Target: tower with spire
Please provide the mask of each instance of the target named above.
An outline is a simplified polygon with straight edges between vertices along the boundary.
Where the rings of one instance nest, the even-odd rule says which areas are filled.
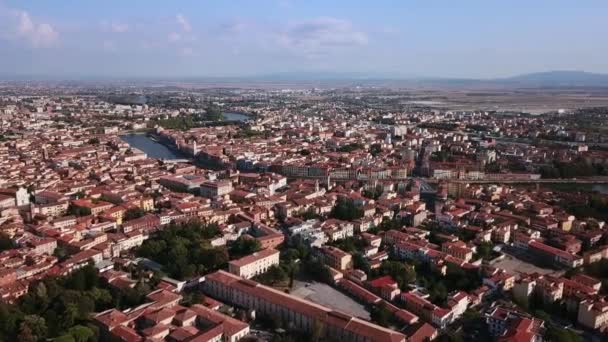
[[[392,143],[392,139],[390,131],[389,134],[388,132],[385,138],[385,144],[387,145],[391,145]]]
[[[43,145],[42,149],[43,155],[43,160],[48,160],[49,158],[48,150],[46,145]]]

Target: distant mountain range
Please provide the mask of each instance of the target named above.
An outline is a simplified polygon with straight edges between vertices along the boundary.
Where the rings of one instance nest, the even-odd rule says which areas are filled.
[[[435,78],[397,75],[389,73],[351,73],[321,72],[291,72],[274,74],[257,77],[253,77],[253,79],[276,81],[349,81],[366,83],[373,82],[390,81],[400,83],[416,85],[475,86],[504,86],[527,87],[608,87],[608,74],[600,74],[581,71],[546,71],[526,74],[503,78],[484,79],[464,78]]]
[[[497,82],[512,83],[516,83],[541,86],[602,86],[600,87],[608,86],[608,74],[600,74],[581,71],[550,71],[546,72],[542,72],[532,73],[496,80]]]
[[[386,72],[336,72],[313,71],[309,72],[285,72],[254,76],[232,77],[156,77],[152,76],[148,77],[124,78],[105,76],[107,77],[61,77],[26,75],[0,75],[0,80],[45,81],[102,82],[100,83],[119,81],[141,83],[153,81],[161,83],[168,82],[204,83],[217,85],[226,84],[233,86],[240,84],[272,83],[283,84],[298,84],[330,86],[348,86],[352,85],[379,86],[405,86],[452,87],[470,87],[474,88],[495,87],[608,87],[608,74],[601,74],[582,71],[550,71],[525,74],[511,77],[487,79],[426,77]]]

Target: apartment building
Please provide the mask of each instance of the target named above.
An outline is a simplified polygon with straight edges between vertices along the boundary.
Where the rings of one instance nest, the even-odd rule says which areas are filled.
[[[578,318],[578,323],[586,327],[593,329],[597,329],[608,326],[608,302],[603,300],[601,301],[586,300],[579,303]]]
[[[352,264],[352,255],[338,248],[331,246],[324,246],[319,249],[319,254],[325,264],[337,270],[345,270],[351,268]]]
[[[326,337],[331,340],[359,342],[405,342],[405,335],[369,322],[290,295],[280,291],[220,270],[207,276],[203,286],[205,292],[212,297],[225,301],[237,306],[255,309],[258,314],[276,317],[288,321],[290,326],[304,332],[310,332],[320,327]]]
[[[229,262],[229,272],[244,278],[248,279],[265,272],[272,266],[279,264],[279,251],[271,248],[268,248],[233,261]]]
[[[31,204],[31,210],[32,216],[39,214],[44,216],[51,217],[59,217],[63,215],[67,212],[69,206],[69,202],[59,202],[55,203],[39,205]],[[1,203],[0,207],[2,207]]]
[[[498,306],[486,315],[486,320],[490,333],[495,336],[502,342],[512,341],[538,342],[542,341],[542,334],[544,330],[544,321],[537,319],[525,314],[503,307]]]
[[[114,206],[114,204],[108,202],[100,201],[99,201],[95,203],[89,200],[85,199],[80,199],[72,202],[73,206],[84,208],[88,208],[91,212],[92,215],[98,215]]]
[[[413,292],[401,293],[401,299],[404,303],[407,310],[438,327],[445,328],[451,321],[451,314],[449,310],[437,306],[418,294],[412,291]]]
[[[534,253],[539,257],[543,258],[547,261],[563,267],[574,268],[583,265],[583,258],[577,255],[569,253],[565,251],[545,244],[535,240],[531,240],[528,244],[528,250]]]
[[[214,181],[209,181],[205,182],[200,185],[200,196],[208,198],[213,198],[225,195],[229,193],[233,190],[232,183],[226,180],[218,180]]]
[[[249,333],[249,325],[245,323],[199,304],[187,307],[176,304],[183,298],[179,295],[165,290],[157,290],[147,295],[150,302],[123,312],[116,309],[110,309],[95,315],[93,321],[99,328],[102,340],[139,341],[172,341],[237,342]]]

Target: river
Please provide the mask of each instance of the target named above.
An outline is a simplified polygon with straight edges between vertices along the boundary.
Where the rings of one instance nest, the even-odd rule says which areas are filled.
[[[225,120],[228,121],[245,121],[251,118],[248,115],[240,113],[230,112],[225,112],[223,115]]]
[[[168,148],[164,145],[143,134],[130,134],[121,136],[121,139],[128,143],[132,147],[136,148],[144,152],[151,158],[170,160],[171,159],[181,159],[186,158],[177,152]],[[230,112],[224,112],[224,119],[227,121],[245,121],[250,118],[248,115],[240,113]]]
[[[148,157],[152,158],[169,160],[172,159],[182,159],[183,157],[178,154],[160,143],[143,134],[130,134],[121,136],[121,139],[128,143],[132,147],[136,148],[146,153]]]

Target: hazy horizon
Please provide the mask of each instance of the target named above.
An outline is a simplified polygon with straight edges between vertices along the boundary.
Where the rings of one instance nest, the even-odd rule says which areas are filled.
[[[212,2],[208,1],[100,1],[72,2],[64,1],[0,0],[0,76],[64,78],[169,78],[246,78],[289,73],[353,73],[391,78],[445,78],[488,79],[555,70],[573,70],[607,74],[608,66],[603,57],[608,51],[607,45],[598,43],[599,38],[608,34],[608,24],[605,20],[608,4],[604,1],[575,2],[559,0],[493,2],[477,0],[464,2],[440,1],[435,3],[394,1],[341,1],[337,2],[282,0]]]

